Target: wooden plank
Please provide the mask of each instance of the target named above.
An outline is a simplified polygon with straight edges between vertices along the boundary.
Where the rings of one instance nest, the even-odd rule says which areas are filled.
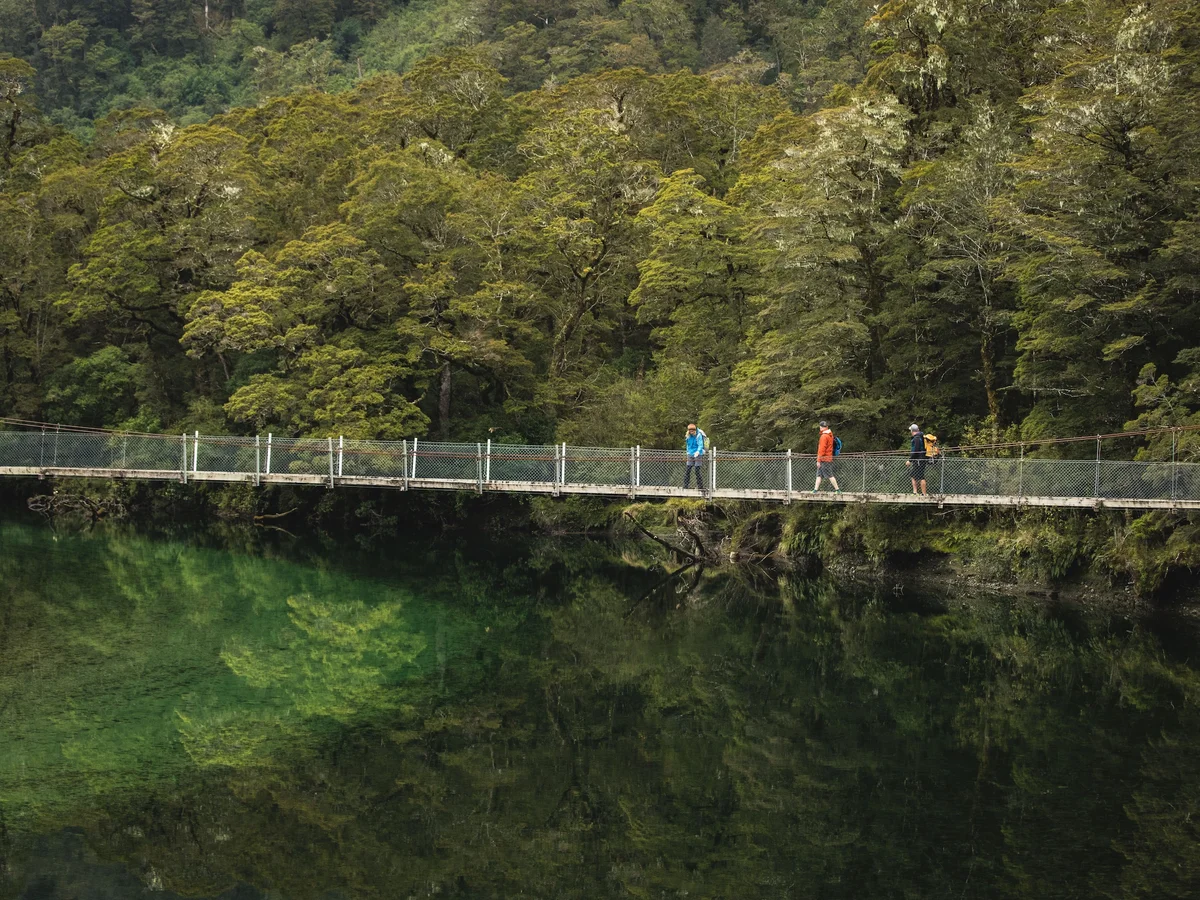
[[[1161,509],[1200,510],[1200,500],[954,494],[920,496],[909,493],[805,492],[790,493],[791,501],[823,503],[866,503],[898,505],[981,507],[1041,507],[1091,509]],[[172,481],[183,478],[179,470],[151,470],[61,467],[11,467],[0,467],[0,477],[37,477],[101,478],[120,480]],[[557,493],[628,498],[630,491],[629,484],[572,484],[556,485],[548,481],[489,481],[482,484],[484,492],[496,492],[549,495]],[[720,488],[712,492],[711,499],[726,500],[786,502],[790,496],[786,490]],[[404,489],[406,482],[402,476],[337,476],[332,479],[335,486]],[[330,476],[317,473],[262,473],[259,477],[262,483],[325,486],[330,484]],[[477,479],[417,479],[408,479],[408,487],[421,489],[478,492]],[[702,499],[706,495],[698,490],[672,486],[638,485],[637,494],[644,497]],[[223,483],[254,483],[254,472],[188,472],[188,480]]]

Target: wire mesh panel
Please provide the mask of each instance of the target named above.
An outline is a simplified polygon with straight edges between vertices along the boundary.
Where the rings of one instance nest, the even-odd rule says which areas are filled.
[[[119,467],[114,462],[114,442],[111,435],[87,433],[55,432],[47,433],[43,465],[47,467],[72,468],[99,468],[106,469]],[[119,460],[119,445],[116,449]]]
[[[44,445],[44,432],[21,430],[0,430],[0,466],[9,467],[38,467],[43,465]]]
[[[555,448],[550,446],[517,445],[497,444],[493,443],[488,457],[485,461],[485,478],[494,482],[530,482],[540,484],[554,484],[556,480],[555,472],[556,458]]]
[[[1174,499],[1200,501],[1200,464],[1190,463],[1177,463],[1174,468],[1173,478],[1174,488]]]
[[[1025,458],[1022,462],[1022,496],[1087,498],[1097,496],[1096,465],[1094,461],[1082,460],[1058,460]]]
[[[912,493],[911,480],[914,471],[906,466],[907,459],[899,455],[869,456],[857,458],[858,473],[849,473],[844,481],[839,477],[839,484],[844,491],[850,489],[872,493]],[[930,474],[928,464],[925,474],[927,480]]]
[[[410,455],[412,459],[412,477],[419,479],[468,481],[473,484],[477,482],[478,462],[478,445],[438,442],[429,442],[417,440],[415,451],[410,447]]]
[[[716,486],[723,490],[762,490],[783,491],[788,489],[787,476],[788,456],[784,453],[752,453],[729,451],[720,451],[716,458]],[[795,472],[806,471],[815,473],[815,458],[810,460],[798,456],[793,462]]]
[[[366,477],[404,478],[408,459],[405,441],[370,441],[349,439],[344,441],[341,450],[341,474],[345,476]]]
[[[1005,495],[1018,495],[1021,490],[1021,467],[1019,459],[966,457],[957,455],[942,454],[927,461],[925,467],[925,476],[928,488],[933,493],[986,496]]]
[[[210,472],[231,472],[251,474],[255,472],[256,462],[254,442],[252,438],[228,436],[207,436],[201,435],[197,439],[194,435],[186,440],[189,447],[189,467],[191,471]]]
[[[330,471],[329,450],[329,443],[327,439],[298,439],[273,437],[271,449],[270,474],[295,474],[329,476]],[[263,470],[266,474],[266,460],[264,449]]]
[[[1170,499],[1171,493],[1172,465],[1168,462],[1138,461],[1101,461],[1099,468],[1099,491],[1097,496],[1104,498],[1147,499]]]
[[[639,476],[639,485],[644,486],[669,487],[682,487],[684,483],[687,455],[683,450],[673,451],[647,449],[643,448],[640,455]],[[709,477],[709,454],[704,454],[700,459],[700,465],[698,469],[702,474],[703,481],[707,485]],[[690,487],[696,487],[696,475],[694,470],[690,479]]]
[[[626,486],[630,484],[633,470],[633,458],[630,451],[608,448],[592,448],[567,446],[564,466],[564,483],[584,485],[617,486]]]
[[[183,445],[180,437],[167,435],[160,436],[142,435],[122,435],[119,448],[113,447],[115,460],[119,456],[119,464],[115,467],[128,470],[179,472],[183,464]]]

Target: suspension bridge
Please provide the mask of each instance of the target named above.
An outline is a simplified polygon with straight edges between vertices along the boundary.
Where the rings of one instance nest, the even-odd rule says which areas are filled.
[[[913,494],[907,450],[844,453],[832,464],[842,492],[811,492],[817,464],[814,454],[709,450],[703,458],[704,489],[682,487],[686,462],[684,450],[580,447],[564,444],[534,446],[492,443],[447,443],[416,439],[399,441],[207,435],[196,432],[171,435],[118,432],[0,419],[0,476],[290,485],[562,495],[587,495],[629,498],[701,497],[710,500],[847,503],[928,504],[939,506],[1016,506],[1135,509],[1200,509],[1200,464],[1180,459],[1179,438],[1189,427],[1008,444],[947,448],[924,465],[928,495]],[[1041,457],[1052,445],[1095,443],[1094,457],[1067,459]],[[1170,436],[1170,458],[1145,459],[1148,438],[1164,448]]]

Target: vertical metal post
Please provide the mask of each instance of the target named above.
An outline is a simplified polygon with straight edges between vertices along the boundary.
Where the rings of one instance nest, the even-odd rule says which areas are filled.
[[[862,459],[862,493],[866,495],[866,485],[867,463],[867,455],[864,450],[861,455]]]
[[[1018,474],[1018,497],[1023,497],[1023,475],[1024,453],[1024,444],[1022,443],[1020,447],[1020,452]]]
[[[408,469],[409,465],[408,460],[408,444],[405,438],[402,443],[402,455],[403,477],[403,486],[406,491],[408,488]]]
[[[560,485],[566,485],[566,472],[567,450],[566,442],[562,442],[562,451],[560,459],[561,461],[561,470]]]
[[[482,495],[483,487],[483,455],[482,444],[477,441],[477,492]]]
[[[273,435],[269,432],[267,443],[266,457],[265,474],[269,476],[271,474],[272,452],[272,445]]]
[[[260,436],[256,434],[255,439],[255,485],[258,486],[261,484],[261,440]]]
[[[491,483],[490,473],[491,453],[491,439],[489,438],[486,443],[486,454],[484,474],[484,482]]]
[[[793,486],[793,451],[789,448],[786,455],[786,496],[785,503],[790,504],[792,498]]]
[[[39,467],[44,467],[44,452],[45,436],[46,430],[44,425],[41,430],[41,436],[39,444]]]
[[[556,443],[553,447],[554,451],[552,485],[552,494],[556,497],[559,493],[558,489],[560,469],[560,445]]]
[[[123,433],[122,438],[122,448],[121,469],[124,470],[127,464],[127,441],[128,435]]]
[[[1101,438],[1098,434],[1096,441],[1096,462],[1094,486],[1094,497],[1099,499],[1100,493],[1100,470],[1101,448]]]
[[[1179,429],[1177,428],[1172,430],[1171,477],[1171,501],[1177,500],[1177,445]]]
[[[57,460],[58,440],[60,425],[56,425],[53,447],[53,457],[52,464],[57,467]]]
[[[411,478],[414,479],[416,478],[418,444],[418,438],[414,437],[412,448],[411,469]]]
[[[193,463],[192,470],[194,475],[198,470],[198,439],[199,435],[198,430],[194,432],[193,457]]]
[[[636,469],[635,482],[636,486],[640,487],[640,472],[641,450],[640,444],[636,446]]]
[[[945,455],[943,451],[937,456],[936,461],[939,472],[939,496],[944,496]]]
[[[181,451],[182,455],[181,460],[181,471],[182,483],[186,485],[187,481],[187,437],[186,432],[181,435]]]
[[[711,448],[710,469],[709,496],[711,497],[715,491],[717,486],[716,476],[717,466],[717,451],[715,446]]]
[[[329,481],[329,488],[333,489],[335,485],[335,474],[334,451],[332,437],[329,435],[328,440]]]
[[[338,443],[337,474],[339,478],[343,475],[344,443],[344,436],[340,435]]]

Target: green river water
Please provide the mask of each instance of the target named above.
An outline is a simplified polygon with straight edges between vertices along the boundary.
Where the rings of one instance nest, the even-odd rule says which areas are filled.
[[[686,573],[664,583],[648,552],[598,543],[458,544],[397,538],[368,549],[234,540],[158,538],[114,531],[59,535],[44,525],[0,524],[0,896],[33,900],[187,896],[237,898],[477,897],[616,898],[1123,898],[1200,896],[1200,685],[1191,622],[1088,611],[1028,598],[914,594],[902,580],[870,589],[766,572]]]

